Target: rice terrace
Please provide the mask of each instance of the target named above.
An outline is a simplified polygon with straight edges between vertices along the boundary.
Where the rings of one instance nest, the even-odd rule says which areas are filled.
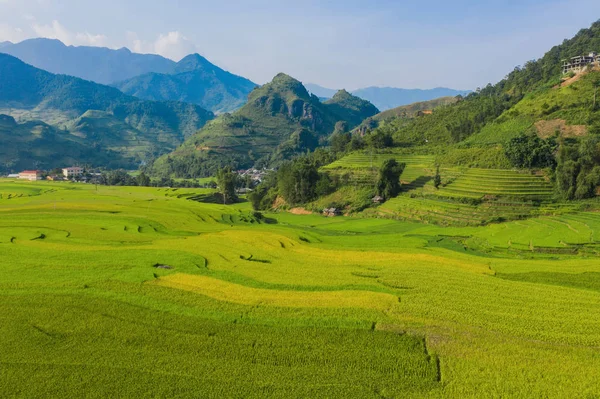
[[[600,24],[599,1],[463,2],[434,0],[425,7],[414,2],[270,1],[115,1],[0,0],[0,398],[161,398],[586,399],[600,399]]]
[[[3,396],[162,396],[317,397],[479,397],[484,396],[565,397],[576,391],[580,397],[596,397],[600,374],[598,347],[600,336],[600,268],[596,248],[580,255],[528,252],[529,241],[546,248],[564,249],[563,241],[592,246],[600,225],[600,213],[578,212],[481,227],[440,227],[396,220],[268,214],[268,220],[257,219],[247,203],[231,206],[201,203],[186,199],[199,190],[99,186],[1,181],[0,253],[2,258],[1,389]]]

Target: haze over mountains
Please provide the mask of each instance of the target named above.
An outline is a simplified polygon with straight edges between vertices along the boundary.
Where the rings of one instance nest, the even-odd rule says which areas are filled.
[[[33,66],[53,73],[69,75],[102,84],[113,85],[126,93],[145,100],[168,101],[182,101],[192,103],[214,112],[225,112],[235,110],[244,104],[249,93],[257,85],[247,79],[232,74],[223,70],[197,54],[190,55],[177,63],[161,56],[149,54],[136,54],[125,48],[117,50],[98,47],[83,47],[67,46],[58,40],[46,39],[30,39],[17,44],[8,43],[1,48],[1,52],[12,55]]]
[[[38,68],[57,74],[64,74],[116,87],[126,93],[146,100],[181,101],[193,103],[216,113],[231,112],[245,104],[248,95],[256,85],[248,79],[225,71],[198,54],[191,54],[178,63],[158,55],[133,53],[126,48],[115,50],[101,47],[67,46],[58,40],[39,38],[26,40],[16,44],[8,42],[0,43],[0,51],[14,56]],[[382,111],[420,101],[426,101],[441,97],[469,94],[469,91],[438,88],[425,90],[411,89],[370,87],[353,91],[352,94],[371,102]],[[338,90],[330,89],[312,84],[305,84],[308,91],[324,99],[332,98]]]
[[[125,80],[148,72],[167,73],[177,64],[173,61],[158,55],[133,53],[126,48],[115,50],[99,47],[77,46],[67,46],[60,41],[53,39],[38,38],[28,40],[15,44],[10,43],[1,47],[3,53],[9,54],[31,65],[55,74],[64,74],[106,85]]]
[[[407,89],[387,87],[370,87],[352,91],[351,94],[369,101],[382,111],[418,102],[427,101],[443,97],[454,97],[460,95],[466,95],[471,92],[467,90],[458,90],[446,88],[420,89]],[[338,91],[336,90],[327,88],[311,83],[305,85],[310,92],[321,98],[330,98]]]

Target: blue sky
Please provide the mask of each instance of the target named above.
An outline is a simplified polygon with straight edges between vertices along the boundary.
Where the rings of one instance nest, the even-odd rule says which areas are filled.
[[[541,56],[550,48],[600,18],[600,0],[447,1],[335,0],[255,0],[251,1],[147,0],[0,0],[0,41],[18,41],[33,37],[53,37],[72,45],[95,45],[115,48],[127,47],[136,52],[157,53],[176,60],[189,53],[198,52],[221,67],[261,83],[268,82],[277,72],[285,72],[305,82],[316,83],[327,87],[353,89],[369,86],[387,86],[409,88],[429,88],[441,86],[462,89],[472,89],[500,79],[517,65]]]

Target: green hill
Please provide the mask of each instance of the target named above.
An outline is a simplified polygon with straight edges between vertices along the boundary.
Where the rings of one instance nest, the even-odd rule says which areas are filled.
[[[461,143],[462,146],[489,145],[505,142],[520,133],[537,130],[532,127],[542,121],[553,121],[550,125],[542,123],[541,129],[547,132],[548,126],[558,126],[558,130],[573,130],[564,126],[575,125],[586,126],[578,130],[595,130],[600,123],[598,116],[598,106],[593,110],[594,84],[597,78],[597,73],[593,72],[570,85],[561,88],[561,70],[562,60],[578,55],[600,50],[600,21],[595,23],[588,29],[583,29],[574,37],[553,48],[540,59],[528,62],[522,67],[515,68],[506,78],[494,85],[489,85],[467,96],[458,103],[438,108],[430,115],[415,119],[410,123],[399,121],[387,124],[381,128],[392,134],[399,144],[417,146],[430,146],[456,144]]]
[[[113,85],[125,93],[142,99],[159,101],[172,100],[196,104],[214,112],[229,112],[240,108],[246,101],[248,95],[257,85],[245,78],[229,73],[214,65],[196,53],[186,57],[176,64],[170,73],[150,73],[138,76]]]
[[[360,124],[367,118],[378,114],[379,110],[374,105],[367,101],[355,96],[344,90],[340,90],[329,100],[324,103],[332,113],[334,113],[339,121],[345,121],[351,128]]]
[[[149,153],[167,152],[175,148],[187,137],[193,134],[209,120],[213,118],[213,114],[195,105],[176,102],[159,102],[145,101],[123,94],[117,89],[64,75],[55,75],[28,65],[10,55],[0,54],[0,112],[17,118],[21,121],[40,121],[58,128],[62,131],[73,129],[74,136],[84,145],[111,154],[112,163],[134,167],[149,157]],[[97,158],[78,158],[79,162],[89,163]],[[47,145],[53,146],[52,139],[58,137],[49,135]],[[102,126],[102,129],[92,132],[91,126]],[[39,160],[34,157],[27,161],[34,163]],[[12,134],[16,135],[23,131],[18,129]],[[109,140],[109,149],[103,145]],[[112,152],[110,148],[114,148],[116,152]],[[1,163],[8,159],[0,159]]]
[[[333,99],[322,104],[317,97],[309,94],[301,82],[284,74],[279,74],[269,83],[252,91],[245,106],[233,114],[226,114],[208,124],[172,154],[157,161],[153,169],[155,173],[182,176],[195,176],[214,172],[215,168],[221,165],[232,165],[238,167],[248,167],[255,164],[272,165],[295,154],[311,150],[325,143],[327,138],[334,130],[338,122],[343,122],[350,130],[364,119],[374,115],[378,112],[374,106],[343,91],[338,93]]]
[[[412,118],[406,108],[380,114],[363,122],[355,132],[355,139],[363,146],[347,147],[344,157],[320,169],[333,181],[340,182],[334,192],[307,206],[314,208],[336,206],[350,211],[371,206],[364,214],[452,225],[475,225],[527,218],[535,215],[568,212],[573,208],[563,201],[591,199],[600,193],[600,64],[592,65],[576,75],[563,75],[561,69],[563,59],[600,50],[600,21],[550,50],[539,60],[531,61],[509,73],[505,79],[466,96],[439,103],[431,111]],[[354,200],[349,190],[362,190],[369,195],[374,196],[380,164],[390,158],[407,165],[399,179],[403,184],[399,196],[380,206],[361,199]],[[385,144],[372,140],[383,136],[392,138]],[[424,109],[422,104],[410,108],[412,112]]]
[[[45,169],[78,163],[84,160],[92,164],[110,167],[119,167],[124,165],[118,161],[117,154],[96,145],[90,146],[86,145],[84,140],[63,130],[57,129],[40,121],[30,121],[19,124],[11,116],[0,114],[0,163],[0,172],[13,172],[25,169],[40,168]]]
[[[363,121],[356,129],[363,134],[370,130],[381,126],[387,122],[397,119],[403,120],[405,123],[417,116],[422,116],[431,112],[435,109],[444,106],[456,103],[460,97],[443,97],[428,101],[418,102],[411,104],[398,107],[381,112]]]

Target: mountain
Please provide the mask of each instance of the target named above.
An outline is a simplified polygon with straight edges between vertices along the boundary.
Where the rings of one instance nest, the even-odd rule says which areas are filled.
[[[247,104],[233,114],[226,114],[209,123],[169,156],[162,157],[153,165],[152,173],[163,175],[174,175],[184,177],[212,174],[220,166],[247,167],[254,165],[273,165],[296,154],[314,149],[324,143],[340,121],[350,130],[364,119],[376,114],[378,110],[371,104],[355,97],[344,91],[337,93],[331,101],[322,104],[315,95],[310,95],[301,82],[285,74],[278,74],[271,82],[261,87],[255,88],[249,96]]]
[[[62,131],[66,130],[86,146],[105,153],[109,152],[114,155],[114,162],[122,166],[133,167],[153,155],[170,151],[204,125],[206,121],[213,118],[213,114],[196,105],[177,102],[156,102],[140,100],[134,97],[126,95],[114,88],[64,75],[55,75],[28,65],[16,58],[5,54],[0,54],[0,113],[16,117],[23,121],[41,121]],[[57,135],[48,135],[47,140],[58,139]],[[88,159],[80,159],[79,162],[88,162]],[[15,135],[22,131],[15,128]],[[37,159],[31,159],[32,164]]]
[[[530,137],[550,138],[559,136],[565,139],[564,145],[575,145],[584,139],[597,140],[600,130],[600,100],[598,93],[600,86],[600,63],[572,76],[562,74],[562,60],[592,52],[600,52],[600,20],[587,29],[583,29],[572,38],[554,47],[538,60],[529,61],[522,67],[516,68],[497,84],[488,86],[461,99],[454,104],[435,109],[432,114],[410,120],[392,120],[377,129],[383,132],[391,133],[396,143],[405,146],[422,147],[420,151],[445,152],[446,156],[439,159],[446,165],[481,166],[493,168],[504,168],[509,162],[505,153],[512,139],[524,134]],[[575,176],[564,181],[592,181],[585,176],[579,177]],[[563,154],[571,153],[577,157],[577,150],[570,149],[558,153]],[[581,169],[582,173],[594,169],[588,165]],[[573,165],[580,161],[574,159]]]
[[[176,62],[157,55],[141,54],[133,53],[125,47],[118,50],[98,47],[74,46],[67,46],[58,40],[40,38],[26,40],[16,44],[8,43],[0,46],[2,52],[16,57],[29,64],[41,69],[57,74],[64,74],[103,84],[109,84],[129,79],[136,76],[152,72],[161,73],[169,73],[173,68]]]
[[[340,90],[329,100],[324,103],[327,107],[329,111],[333,113],[338,121],[342,121],[346,123],[350,129],[358,125],[367,118],[377,115],[380,111],[374,105],[369,102],[358,97],[354,96],[345,90]]]
[[[0,42],[0,49],[13,45],[13,43],[9,41],[3,41],[5,42]]]
[[[145,100],[173,100],[191,103],[199,105],[206,109],[219,113],[233,111],[245,104],[248,95],[257,85],[249,80],[225,71],[211,63],[203,57],[197,54],[186,56],[167,73],[149,73],[120,82],[113,85],[125,93]]]

